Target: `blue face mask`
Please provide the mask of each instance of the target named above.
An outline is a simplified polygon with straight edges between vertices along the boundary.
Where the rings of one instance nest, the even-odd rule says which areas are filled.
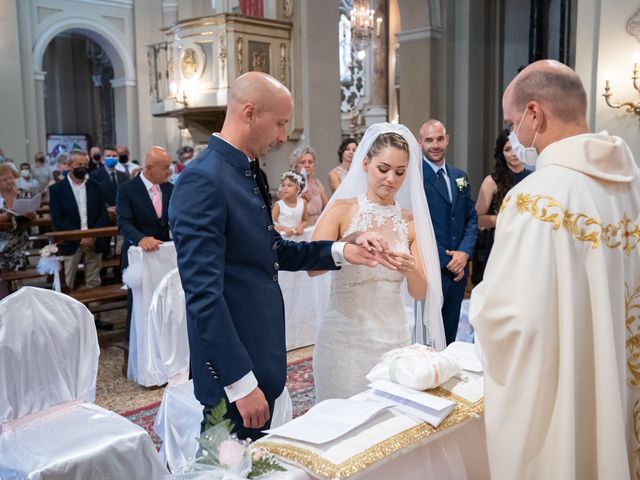
[[[105,165],[109,168],[114,168],[118,163],[118,158],[114,157],[106,157],[104,160]]]

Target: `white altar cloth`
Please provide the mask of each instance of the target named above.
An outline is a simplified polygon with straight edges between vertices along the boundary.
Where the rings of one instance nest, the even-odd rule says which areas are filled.
[[[339,439],[319,446],[272,436],[257,441],[285,462],[288,470],[285,478],[289,480],[346,478],[353,479],[380,479],[407,480],[432,478],[453,479],[489,479],[489,475],[483,415],[483,399],[473,402],[454,397],[459,405],[436,430],[432,427],[416,418],[393,409],[383,412],[360,427]],[[456,378],[450,380],[442,386],[447,390],[477,398],[477,390],[482,389],[482,376],[465,372],[472,382],[462,382]],[[364,392],[352,398],[359,399],[371,393]]]

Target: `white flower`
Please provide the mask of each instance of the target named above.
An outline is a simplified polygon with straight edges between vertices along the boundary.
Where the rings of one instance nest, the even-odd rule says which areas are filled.
[[[468,183],[465,177],[460,177],[455,180],[457,188],[461,191],[468,186]]]

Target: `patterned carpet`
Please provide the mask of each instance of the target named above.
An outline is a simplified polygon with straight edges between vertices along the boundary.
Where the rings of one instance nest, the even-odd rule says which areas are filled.
[[[287,374],[287,387],[291,396],[293,407],[293,414],[294,418],[306,412],[314,403],[315,398],[312,368],[312,359],[309,355],[308,357],[290,361],[288,365]],[[160,440],[153,431],[153,425],[160,402],[155,402],[148,405],[128,411],[122,412],[120,414],[146,430],[150,435],[157,448],[160,448]]]

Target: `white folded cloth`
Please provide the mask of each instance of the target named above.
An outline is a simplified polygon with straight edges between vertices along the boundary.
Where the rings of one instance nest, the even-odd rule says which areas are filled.
[[[437,352],[421,344],[416,344],[392,350],[383,355],[382,359],[369,373],[366,377],[371,383],[381,380],[387,380],[417,390],[423,390],[437,387],[460,372],[461,368],[457,362],[450,357]]]

